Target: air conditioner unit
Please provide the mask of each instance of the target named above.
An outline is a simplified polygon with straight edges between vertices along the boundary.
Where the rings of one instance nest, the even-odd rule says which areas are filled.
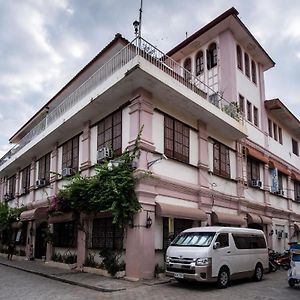
[[[67,177],[73,175],[73,169],[71,168],[64,168],[62,171],[62,175],[63,177]]]
[[[276,192],[277,195],[284,196],[284,191],[280,189]]]
[[[22,187],[20,192],[21,196],[22,194],[26,194],[28,191],[29,190],[25,187]]]
[[[300,196],[296,196],[295,199],[295,201],[300,202]]]
[[[39,187],[45,186],[46,184],[46,180],[44,179],[38,179],[36,182],[36,186]]]
[[[98,162],[109,159],[110,158],[112,158],[112,150],[110,148],[106,147],[104,147],[100,148],[97,152],[97,160]]]
[[[219,107],[219,100],[220,102],[219,95],[216,93],[215,93],[209,96],[209,102],[214,105],[218,107]]]
[[[252,187],[256,187],[261,188],[262,186],[262,182],[260,180],[252,179],[251,181],[251,185]]]
[[[4,194],[4,198],[3,196],[4,200],[5,201],[9,201],[13,199],[13,195],[8,193]]]

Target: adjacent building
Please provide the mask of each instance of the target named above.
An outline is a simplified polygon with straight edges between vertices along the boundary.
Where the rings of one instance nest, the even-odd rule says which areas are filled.
[[[270,247],[279,252],[287,248],[289,242],[300,241],[300,160],[299,156],[300,122],[285,106],[282,99],[265,99],[264,72],[274,67],[275,63],[238,17],[238,12],[231,8],[186,39],[167,53],[162,52],[147,41],[139,37],[131,44],[119,34],[65,86],[10,138],[10,142],[16,145],[0,161],[0,198],[11,206],[26,206],[15,231],[22,231],[23,243],[27,256],[39,258],[46,256],[49,261],[54,253],[63,253],[67,250],[77,254],[77,263],[80,267],[89,253],[95,253],[102,247],[115,248],[123,233],[115,227],[110,216],[97,213],[82,218],[86,231],[76,229],[72,213],[56,217],[48,217],[49,202],[64,185],[65,179],[57,174],[68,176],[79,170],[85,176],[93,175],[104,147],[111,145],[115,158],[134,141],[142,125],[141,153],[136,169],[149,170],[155,175],[140,181],[136,190],[142,209],[135,217],[131,225],[125,229],[124,258],[126,265],[126,276],[138,278],[152,278],[155,264],[162,264],[166,248],[172,236],[189,227],[214,225],[252,227],[262,229],[266,234]],[[43,232],[49,225],[54,235],[54,244],[45,244]]]

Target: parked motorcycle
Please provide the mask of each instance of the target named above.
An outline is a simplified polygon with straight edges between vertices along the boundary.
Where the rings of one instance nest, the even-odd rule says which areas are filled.
[[[269,272],[274,272],[278,270],[278,268],[279,268],[277,263],[276,262],[276,258],[277,260],[278,254],[273,250],[269,249]]]
[[[277,264],[279,268],[283,268],[284,270],[288,270],[290,267],[290,251],[288,250],[287,249],[284,253],[277,258],[275,259],[275,263]]]

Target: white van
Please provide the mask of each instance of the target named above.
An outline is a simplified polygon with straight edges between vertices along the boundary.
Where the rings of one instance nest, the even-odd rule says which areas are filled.
[[[219,288],[227,288],[230,279],[235,279],[245,277],[253,277],[254,280],[258,281],[262,280],[264,271],[268,270],[268,250],[265,236],[263,231],[254,229],[245,228],[223,227],[196,227],[185,230],[176,237],[168,248],[166,254],[166,275],[175,278],[179,281],[188,280],[207,282],[217,282]]]

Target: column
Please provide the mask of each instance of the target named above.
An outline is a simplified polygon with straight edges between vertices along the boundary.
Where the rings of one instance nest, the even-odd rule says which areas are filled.
[[[80,223],[82,227],[83,228],[78,228],[77,239],[77,266],[78,268],[82,268],[84,264],[87,254],[87,236],[86,232],[89,230],[88,221],[88,220],[83,218],[83,214],[81,214],[80,219]]]
[[[291,180],[291,176],[290,174],[287,178],[287,202],[288,200],[287,206],[289,211],[290,211],[294,210],[292,208],[292,191],[293,189]]]
[[[138,164],[140,169],[141,168],[147,169],[147,162],[152,160],[152,153],[155,149],[152,140],[152,130],[153,112],[154,108],[151,102],[152,95],[147,91],[140,88],[135,92],[135,96],[131,102],[130,107],[130,131],[129,146],[132,146],[140,130],[143,125],[143,130],[141,135],[140,146],[140,156]]]
[[[15,196],[17,200],[17,207],[19,207],[19,200],[18,196],[20,195],[20,171],[18,168],[18,171],[16,173],[16,183]]]
[[[265,206],[270,206],[270,201],[269,196],[270,192],[269,179],[270,178],[269,171],[269,166],[268,164],[264,164],[264,195],[264,202]]]
[[[155,201],[154,203],[155,195],[148,195],[145,193],[144,195],[140,194],[139,196],[139,200],[142,204],[142,210],[135,215],[132,228],[128,226],[126,242],[126,277],[133,279],[150,279],[154,277],[155,261]],[[147,217],[152,223],[150,227],[146,227],[147,221]]]
[[[50,261],[52,257],[53,253],[53,244],[49,242],[47,243],[46,254],[46,261]],[[53,224],[48,224],[48,227],[51,234],[53,234]]]
[[[29,189],[30,193],[30,202],[34,202],[35,200],[35,188],[36,172],[36,162],[35,158],[33,158],[30,167],[30,185]]]
[[[84,126],[83,133],[81,142],[82,146],[81,148],[82,152],[81,154],[82,160],[80,167],[81,173],[84,176],[89,176],[89,169],[91,165],[90,151],[91,135],[90,125],[90,121],[89,121],[84,124]]]
[[[58,187],[57,186],[57,176],[56,174],[58,170],[58,146],[59,145],[55,144],[51,152],[50,163],[50,170],[54,173],[50,173],[50,182],[52,187],[50,190],[50,196],[53,196],[57,194]]]

